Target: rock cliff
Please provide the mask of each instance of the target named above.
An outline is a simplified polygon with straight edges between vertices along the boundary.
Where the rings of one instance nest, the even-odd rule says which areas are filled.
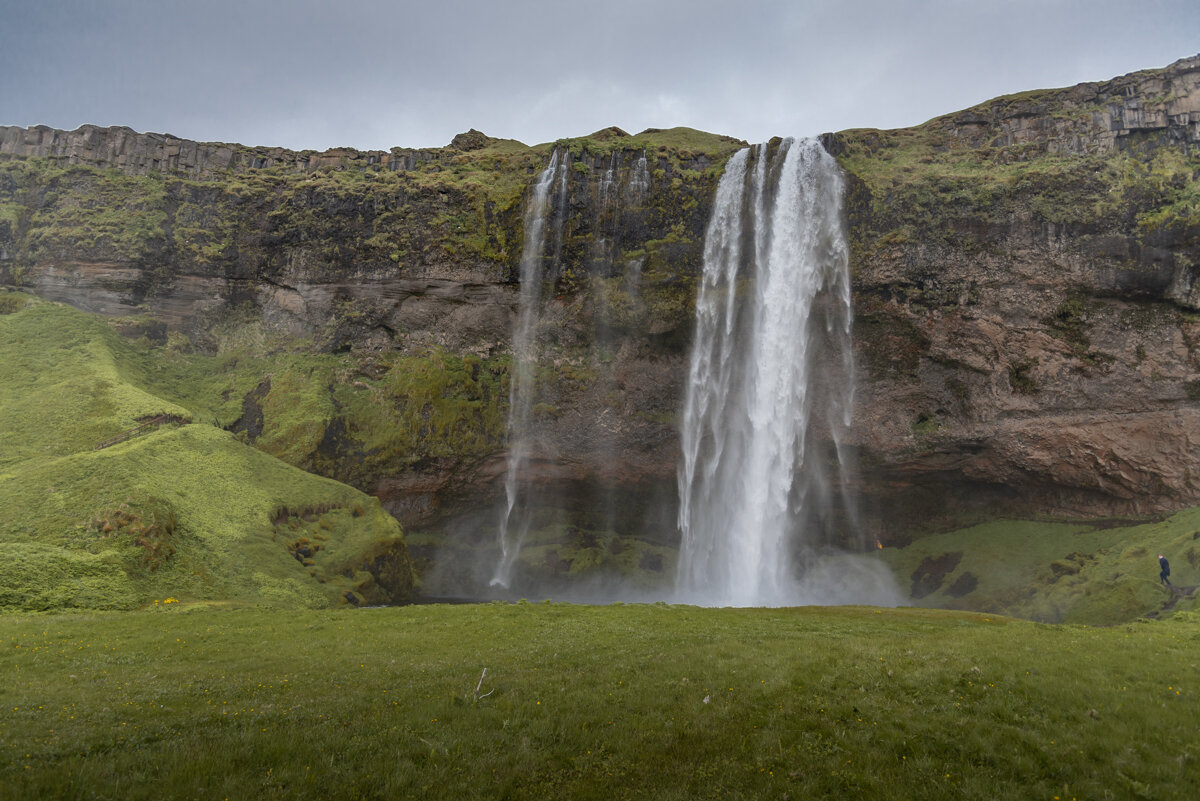
[[[253,323],[347,359],[336,383],[370,385],[400,362],[437,353],[472,359],[457,389],[470,404],[504,394],[525,192],[556,146],[573,159],[538,329],[541,369],[529,482],[545,489],[544,526],[559,531],[545,569],[564,571],[563,552],[595,549],[584,529],[612,529],[671,545],[679,401],[705,222],[722,164],[741,142],[680,129],[629,135],[616,129],[532,148],[468,131],[443,149],[319,153],[188,142],[171,136],[86,127],[75,132],[0,127],[0,281],[109,316],[149,313],[197,349],[220,350],[231,326]],[[1008,96],[904,130],[847,130],[821,139],[847,172],[859,391],[854,427],[867,524],[884,542],[983,515],[1117,516],[1154,514],[1200,502],[1200,187],[1200,57],[1102,82]],[[468,540],[489,529],[504,463],[503,430],[495,424],[468,447],[453,441],[452,427],[416,426],[407,454],[372,446],[369,418],[329,384],[311,446],[287,451],[288,460],[372,491],[410,528],[463,530]],[[254,441],[284,391],[278,379],[248,394],[241,429]],[[631,186],[644,154],[647,186],[637,197],[614,191]],[[488,391],[479,370],[501,377]]]
[[[857,326],[865,376],[856,427],[868,466],[863,483],[892,514],[936,518],[981,505],[1009,514],[1084,516],[1154,514],[1196,502],[1197,349],[1195,286],[1200,226],[1197,186],[1200,134],[1200,59],[1192,57],[1162,70],[1140,72],[1102,83],[1004,97],[903,132],[850,131],[825,138],[851,175],[859,180],[847,207],[854,239]]]

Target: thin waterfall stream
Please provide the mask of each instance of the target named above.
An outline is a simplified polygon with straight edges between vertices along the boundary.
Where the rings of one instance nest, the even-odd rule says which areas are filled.
[[[498,520],[499,557],[489,582],[493,588],[512,589],[520,582],[518,561],[541,502],[527,475],[533,452],[539,350],[537,336],[542,311],[544,286],[560,275],[560,269],[580,266],[564,254],[569,199],[572,194],[573,173],[586,174],[600,165],[590,165],[586,171],[578,168],[587,162],[574,159],[568,150],[555,148],[550,161],[531,187],[524,215],[524,237],[519,273],[520,286],[517,317],[513,331],[513,363],[509,388],[508,447],[503,503]],[[617,272],[616,261],[620,252],[623,216],[630,207],[643,202],[650,186],[647,156],[643,150],[630,165],[623,154],[614,150],[596,183],[592,217],[585,222],[592,232],[592,246],[587,250],[585,271],[593,281],[610,279]],[[594,355],[612,346],[611,316],[604,288],[593,286]],[[600,434],[593,443],[598,453],[612,450],[611,434],[600,420]],[[604,497],[603,526],[611,527],[613,501],[610,492],[602,488],[595,495]],[[637,265],[626,293],[637,294]]]
[[[518,507],[521,491],[521,476],[530,455],[530,427],[535,387],[536,347],[535,339],[544,277],[543,270],[547,222],[556,207],[564,206],[569,157],[556,149],[534,186],[525,213],[525,234],[520,265],[520,290],[517,321],[513,338],[513,369],[509,386],[508,453],[505,481],[505,500],[498,526],[500,557],[491,581],[491,586],[507,588],[511,583],[514,566],[529,527],[528,513]],[[555,254],[561,247],[561,230],[553,235]],[[552,206],[551,189],[558,189]],[[561,213],[555,216],[561,223]]]

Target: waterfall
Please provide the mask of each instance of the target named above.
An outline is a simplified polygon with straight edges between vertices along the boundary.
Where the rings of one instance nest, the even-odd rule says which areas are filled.
[[[599,198],[600,214],[602,215],[608,211],[616,185],[617,151],[614,150],[610,156],[609,164],[601,179],[598,192]]]
[[[730,160],[718,188],[706,237],[694,339],[681,426],[682,453],[679,474],[681,548],[676,578],[677,598],[683,602],[735,606],[849,602],[843,591],[831,598],[815,581],[822,548],[854,524],[852,513],[834,506],[845,463],[843,441],[850,419],[852,396],[851,317],[847,246],[840,219],[842,180],[836,163],[815,140],[787,140],[774,149],[765,144],[737,152]]]
[[[535,388],[536,349],[535,340],[544,277],[543,264],[547,223],[552,213],[559,222],[553,237],[554,258],[556,263],[562,246],[561,221],[565,210],[569,155],[560,156],[556,148],[549,164],[540,175],[531,192],[524,218],[525,233],[520,264],[520,289],[517,320],[513,338],[513,368],[510,379],[509,414],[507,425],[508,453],[505,483],[505,503],[500,516],[498,532],[501,555],[490,585],[508,588],[511,581],[513,569],[529,526],[528,516],[522,513],[514,516],[521,494],[520,478],[530,454],[530,426]],[[551,203],[551,188],[556,187],[554,209]]]
[[[650,184],[650,180],[647,157],[644,150],[632,170],[629,186],[629,190],[631,194],[639,198],[648,191]]]

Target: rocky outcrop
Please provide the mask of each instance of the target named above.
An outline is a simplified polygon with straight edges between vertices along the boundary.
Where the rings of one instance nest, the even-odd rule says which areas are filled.
[[[435,159],[439,151],[394,148],[389,151],[359,151],[345,147],[323,151],[295,151],[274,147],[249,147],[237,144],[193,142],[169,134],[139,133],[126,127],[103,127],[85,125],[71,132],[40,126],[25,128],[17,126],[0,126],[0,156],[51,159],[66,164],[119,170],[130,175],[153,173],[174,174],[197,178],[258,170],[301,172],[326,168],[348,169],[378,167],[392,171],[412,170]]]
[[[1108,153],[1142,144],[1162,145],[1200,143],[1200,56],[1179,60],[1165,69],[1141,71],[1103,82],[1081,84],[1066,89],[1033,91],[1001,98],[934,121],[948,134],[950,146],[1011,149],[1013,158],[1027,157],[1031,154],[1081,154]]]

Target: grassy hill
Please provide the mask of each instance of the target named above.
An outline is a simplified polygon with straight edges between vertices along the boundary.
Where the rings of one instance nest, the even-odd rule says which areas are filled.
[[[926,536],[902,548],[887,548],[880,552],[914,605],[992,612],[1046,622],[1067,622],[1110,625],[1169,610],[1190,610],[1196,607],[1195,591],[1200,582],[1200,509],[1191,507],[1163,520],[1142,523],[1111,521],[1060,523],[1041,521],[997,520],[965,529]],[[1171,563],[1173,590],[1160,585],[1158,553],[1166,554]]]
[[[317,607],[344,602],[347,590],[370,602],[404,601],[411,591],[412,577],[400,527],[371,497],[338,482],[308,474],[240,441],[215,424],[236,416],[240,393],[219,391],[250,379],[249,374],[207,369],[195,360],[130,344],[108,321],[11,292],[0,300],[0,420],[0,610],[72,608],[131,609],[171,598],[232,600],[273,605]]]

